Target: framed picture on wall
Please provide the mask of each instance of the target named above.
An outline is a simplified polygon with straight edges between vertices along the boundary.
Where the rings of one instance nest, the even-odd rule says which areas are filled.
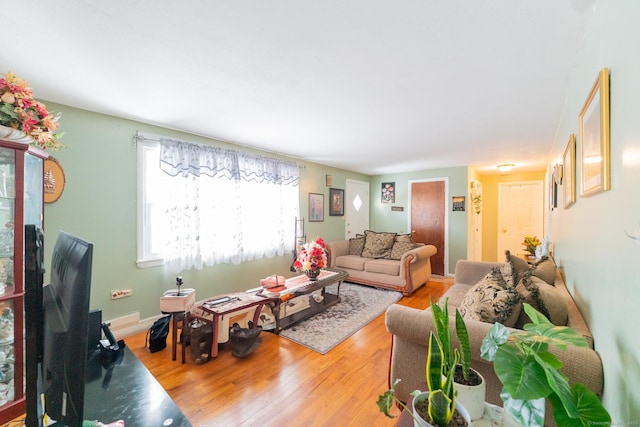
[[[342,189],[330,188],[329,191],[330,205],[329,216],[344,216],[344,190]]]
[[[610,135],[609,76],[608,68],[600,71],[582,110],[579,117],[579,134],[581,158],[581,197],[588,197],[610,189],[610,161],[609,157],[610,143],[609,139]]]
[[[314,193],[309,193],[309,222],[320,222],[324,221],[324,194]]]
[[[395,203],[395,182],[383,182],[381,185],[381,203]]]
[[[573,205],[576,201],[575,194],[575,176],[576,172],[575,167],[575,160],[576,152],[575,154],[576,145],[575,134],[571,134],[563,155],[563,179],[562,184],[564,209],[566,209]]]

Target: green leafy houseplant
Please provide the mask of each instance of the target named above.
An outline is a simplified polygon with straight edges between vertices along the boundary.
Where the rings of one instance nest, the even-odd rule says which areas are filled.
[[[570,385],[567,378],[560,371],[562,363],[549,349],[550,343],[562,350],[572,345],[583,347],[588,347],[586,339],[569,327],[555,325],[526,302],[523,309],[533,322],[524,326],[523,331],[511,332],[500,323],[495,323],[483,341],[481,348],[481,357],[494,363],[495,373],[503,385],[501,396],[505,408],[521,426],[543,426],[545,405],[545,399],[549,399],[553,409],[553,416],[558,426],[610,425],[611,418],[597,396],[581,383]]]
[[[454,388],[454,381],[455,369],[462,358],[464,370],[468,373],[470,369],[471,355],[467,330],[461,315],[456,309],[456,328],[462,351],[452,348],[452,337],[448,319],[447,299],[442,308],[431,301],[432,316],[436,327],[436,334],[432,330],[430,334],[426,364],[426,380],[429,392],[428,403],[428,416],[436,426],[446,426],[451,420],[454,413],[456,392]],[[396,380],[388,391],[379,397],[377,404],[381,412],[392,418],[390,411],[393,402],[397,401],[403,408],[407,409],[403,402],[395,398],[395,386],[400,380]],[[414,398],[421,393],[418,389],[410,393]]]

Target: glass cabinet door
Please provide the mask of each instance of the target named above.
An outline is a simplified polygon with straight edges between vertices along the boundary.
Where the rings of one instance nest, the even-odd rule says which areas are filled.
[[[0,147],[0,297],[13,294],[15,290],[14,273],[14,261],[15,239],[14,233],[16,208],[16,150]],[[14,334],[15,330],[14,315],[14,299],[7,298],[0,300],[0,407],[15,399],[14,375],[15,371],[15,358]]]

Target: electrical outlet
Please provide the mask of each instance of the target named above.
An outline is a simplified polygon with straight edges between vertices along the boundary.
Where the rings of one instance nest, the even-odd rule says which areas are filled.
[[[122,290],[112,290],[111,293],[111,299],[118,299],[131,296],[133,290],[129,289],[124,289]]]

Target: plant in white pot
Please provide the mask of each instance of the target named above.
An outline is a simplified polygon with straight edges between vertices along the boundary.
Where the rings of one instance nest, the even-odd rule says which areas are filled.
[[[417,390],[412,392],[414,409],[412,413],[418,427],[431,425],[427,420],[431,420],[435,426],[446,426],[452,419],[457,410],[458,425],[468,425],[471,419],[467,410],[463,403],[456,401],[458,393],[454,378],[457,368],[469,374],[470,366],[470,351],[467,331],[462,318],[458,312],[456,316],[456,325],[457,333],[462,336],[461,343],[462,351],[453,348],[447,305],[446,299],[442,308],[431,301],[432,315],[436,328],[435,334],[432,330],[430,334],[426,366],[426,379],[428,391],[424,392]],[[404,407],[404,404],[395,398],[395,386],[399,380],[396,380],[391,389],[379,398],[378,403],[379,409],[391,418],[389,411],[394,400]],[[461,367],[458,362],[464,358],[465,369]],[[484,407],[484,391],[481,398],[483,409]],[[421,415],[418,419],[415,414]]]
[[[455,317],[456,333],[461,348],[454,349],[451,331],[449,326],[448,299],[446,299],[442,307],[431,302],[432,317],[435,324],[438,337],[442,344],[445,361],[448,369],[454,371],[454,387],[457,392],[456,398],[469,413],[471,420],[482,418],[485,409],[486,383],[480,373],[471,368],[471,352],[468,333],[464,320],[457,308]]]
[[[577,383],[570,385],[567,377],[560,372],[563,363],[548,349],[550,344],[562,350],[572,345],[587,347],[587,340],[571,328],[552,324],[546,317],[525,302],[524,310],[533,323],[525,324],[522,331],[511,332],[500,323],[495,323],[483,341],[481,348],[481,357],[494,363],[495,373],[503,385],[501,396],[505,410],[505,419],[513,418],[517,426],[543,426],[545,414],[545,400],[549,399],[553,409],[553,417],[559,427],[570,426],[609,425],[611,421],[610,415],[602,405],[598,397],[583,384]]]

